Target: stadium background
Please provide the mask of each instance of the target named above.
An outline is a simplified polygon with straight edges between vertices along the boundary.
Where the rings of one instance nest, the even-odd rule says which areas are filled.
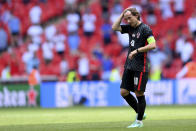
[[[123,130],[130,122],[130,117],[127,117],[127,113],[131,115],[133,121],[134,113],[130,113],[126,103],[121,97],[119,93],[119,86],[125,60],[126,59],[128,43],[128,36],[116,33],[111,30],[111,26],[113,22],[125,8],[131,6],[135,7],[140,11],[143,22],[148,24],[152,29],[159,49],[150,52],[148,58],[151,64],[149,76],[150,80],[147,86],[146,98],[148,106],[147,111],[149,118],[146,122],[145,130],[162,130],[185,130],[194,130],[196,127],[195,122],[196,120],[194,111],[196,102],[196,91],[195,87],[196,83],[194,78],[185,78],[189,75],[179,75],[178,72],[182,71],[183,67],[188,67],[187,64],[195,61],[196,29],[196,4],[195,0],[57,0],[0,0],[0,72],[1,76],[0,83],[0,129],[6,130],[88,130]],[[195,67],[191,68],[192,75],[196,76]],[[57,109],[57,107],[67,107],[63,108]],[[118,113],[122,115],[117,117]],[[196,66],[194,62],[192,66]],[[89,119],[85,117],[88,115]]]

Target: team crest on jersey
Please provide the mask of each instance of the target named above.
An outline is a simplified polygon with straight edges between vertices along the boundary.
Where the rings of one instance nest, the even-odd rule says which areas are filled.
[[[137,36],[138,39],[140,37],[140,33],[138,31]]]
[[[132,37],[135,37],[135,34],[132,34]]]

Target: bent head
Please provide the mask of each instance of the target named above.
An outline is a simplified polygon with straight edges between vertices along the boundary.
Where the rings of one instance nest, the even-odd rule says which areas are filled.
[[[131,8],[127,10],[124,14],[124,20],[133,27],[135,27],[140,20],[140,15],[138,11],[134,8]]]

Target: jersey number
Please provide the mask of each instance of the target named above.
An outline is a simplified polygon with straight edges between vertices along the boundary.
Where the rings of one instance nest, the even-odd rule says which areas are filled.
[[[131,46],[134,46],[135,42],[134,40],[130,40],[132,41],[130,42]]]
[[[136,85],[137,87],[138,83],[138,77],[134,77],[134,85]]]

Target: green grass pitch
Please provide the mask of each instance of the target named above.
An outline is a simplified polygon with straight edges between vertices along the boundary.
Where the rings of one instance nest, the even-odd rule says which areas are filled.
[[[186,106],[148,106],[146,110],[147,118],[144,122],[144,128],[134,129],[125,129],[135,118],[135,114],[131,108],[127,107],[94,107],[90,108],[84,107],[74,107],[53,109],[31,108],[0,108],[0,131],[126,131],[130,130],[135,131],[135,130],[144,131],[196,131],[196,105],[190,105]]]

